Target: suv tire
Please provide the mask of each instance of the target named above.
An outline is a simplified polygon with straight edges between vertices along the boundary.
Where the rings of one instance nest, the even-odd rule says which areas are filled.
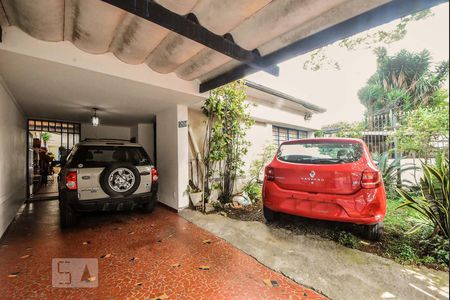
[[[148,202],[144,203],[142,207],[142,212],[145,213],[152,213],[156,205],[158,199],[157,195],[153,195],[153,196],[148,197]]]
[[[138,188],[140,184],[140,174],[138,170],[134,165],[127,163],[116,163],[112,164],[105,168],[100,177],[100,184],[104,192],[112,197],[121,197],[119,196],[125,197],[130,195],[134,193]],[[119,168],[125,169],[132,173],[135,179],[134,183],[132,187],[126,191],[122,192],[115,191],[110,185],[109,180],[110,175]]]
[[[365,225],[364,228],[364,237],[368,239],[369,240],[376,241],[380,241],[382,238],[384,234],[384,223],[382,222],[377,223],[372,225]]]
[[[61,201],[60,199],[59,204],[60,225],[63,228],[67,228],[72,226],[76,224],[77,222],[77,216],[75,212],[71,206],[66,202],[68,201]]]
[[[279,220],[280,215],[279,213],[274,211],[270,209],[265,206],[263,206],[263,211],[264,217],[268,223],[270,223]]]

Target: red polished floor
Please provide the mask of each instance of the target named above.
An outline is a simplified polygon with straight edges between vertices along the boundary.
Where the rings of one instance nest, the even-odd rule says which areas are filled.
[[[0,241],[0,299],[122,299],[127,298],[158,299],[323,299],[323,296],[301,286],[262,265],[252,258],[224,241],[190,223],[166,208],[158,207],[153,214],[149,215],[128,212],[90,215],[82,217],[79,225],[73,229],[61,231],[58,225],[58,202],[54,201],[28,204]],[[99,258],[98,288],[72,289],[52,287],[52,258]],[[276,281],[275,286],[269,286],[264,280]],[[210,270],[200,270],[199,266],[208,266]]]

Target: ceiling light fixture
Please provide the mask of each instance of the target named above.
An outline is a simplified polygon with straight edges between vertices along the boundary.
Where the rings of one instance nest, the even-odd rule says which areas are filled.
[[[94,112],[94,114],[91,118],[91,120],[92,126],[97,127],[99,124],[99,117],[97,115],[97,110],[98,110],[97,108],[93,108]]]

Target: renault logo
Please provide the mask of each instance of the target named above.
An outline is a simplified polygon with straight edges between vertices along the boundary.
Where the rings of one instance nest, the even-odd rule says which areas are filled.
[[[316,175],[315,171],[311,171],[309,175],[310,175],[311,178],[314,178]]]

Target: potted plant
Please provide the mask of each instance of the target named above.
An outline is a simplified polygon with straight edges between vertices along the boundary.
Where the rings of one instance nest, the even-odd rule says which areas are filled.
[[[203,192],[196,186],[192,184],[190,184],[187,189],[188,194],[191,201],[194,206],[197,207],[202,206],[203,202]]]

